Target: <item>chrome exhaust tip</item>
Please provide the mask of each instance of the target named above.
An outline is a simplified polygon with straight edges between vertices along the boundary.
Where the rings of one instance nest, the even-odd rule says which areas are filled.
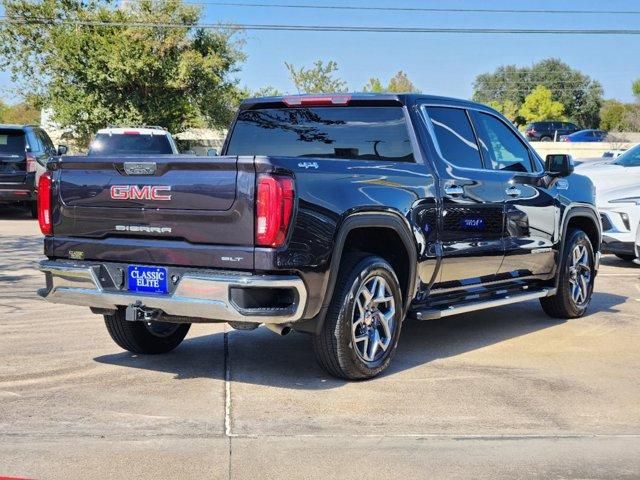
[[[292,329],[291,328],[290,326],[286,325],[275,324],[265,323],[264,326],[268,329],[277,334],[281,336],[284,336],[290,333]]]

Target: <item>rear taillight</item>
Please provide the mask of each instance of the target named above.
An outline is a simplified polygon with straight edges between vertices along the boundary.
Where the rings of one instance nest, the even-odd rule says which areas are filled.
[[[292,178],[270,175],[262,175],[258,177],[256,201],[256,230],[255,237],[256,245],[267,247],[281,247],[285,242],[294,207],[294,184]]]
[[[26,171],[29,172],[35,172],[36,170],[36,158],[34,154],[32,153],[27,153],[26,156]]]
[[[53,231],[51,212],[51,204],[52,182],[51,173],[46,172],[41,175],[38,184],[37,200],[38,214],[38,219],[41,232],[45,235],[52,235]]]

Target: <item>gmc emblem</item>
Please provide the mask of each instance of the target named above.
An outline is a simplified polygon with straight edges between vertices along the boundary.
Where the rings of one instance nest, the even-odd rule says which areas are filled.
[[[171,186],[153,186],[147,185],[143,186],[129,185],[114,185],[110,187],[110,193],[111,199],[118,200],[141,200],[164,201],[170,201],[172,197],[170,194],[164,194],[161,192],[167,192],[171,191]]]

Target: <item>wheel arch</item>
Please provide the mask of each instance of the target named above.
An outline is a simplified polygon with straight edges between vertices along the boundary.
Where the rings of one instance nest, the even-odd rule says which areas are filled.
[[[567,209],[562,224],[562,234],[558,262],[559,266],[564,257],[566,244],[565,239],[570,228],[578,228],[584,231],[591,242],[596,258],[596,272],[598,265],[598,253],[600,252],[602,239],[600,218],[594,206],[581,205],[579,206],[572,206]],[[557,288],[561,272],[559,267],[557,270],[554,284]]]
[[[402,250],[394,253],[393,248],[395,244],[389,245],[384,251],[378,248],[360,250],[379,255],[387,260],[394,267],[403,291],[403,315],[405,314],[415,294],[416,288],[417,253],[416,245],[407,220],[398,213],[393,212],[361,211],[349,215],[340,224],[335,236],[329,268],[326,280],[323,285],[322,304],[318,314],[308,321],[297,322],[295,329],[316,333],[322,328],[327,309],[333,295],[340,267],[344,254],[352,250],[351,242],[360,247],[364,233],[375,231],[383,236],[363,246],[371,247],[382,244],[382,240],[393,240],[400,243]],[[397,268],[401,262],[403,267]],[[385,231],[388,236],[384,236]]]

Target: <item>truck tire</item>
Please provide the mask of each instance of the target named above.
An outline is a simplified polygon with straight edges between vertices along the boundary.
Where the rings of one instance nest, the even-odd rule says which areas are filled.
[[[622,254],[616,253],[615,256],[622,260],[629,262],[631,262],[636,258],[635,255],[629,254]]]
[[[125,312],[121,308],[113,315],[104,315],[105,324],[111,337],[118,346],[133,353],[142,354],[157,354],[166,353],[176,348],[183,340],[189,330],[191,323],[180,323],[129,321],[125,320]]]
[[[541,142],[550,142],[554,139],[552,137],[548,136],[542,136],[540,139]]]
[[[341,264],[336,285],[321,332],[313,337],[314,349],[319,365],[333,376],[350,380],[362,380],[374,377],[387,368],[396,350],[402,323],[402,298],[401,289],[396,275],[390,264],[381,257],[365,254],[348,254]]]
[[[32,201],[27,204],[32,218],[35,219],[39,218],[38,217],[38,212],[37,201]]]
[[[594,268],[594,254],[592,244],[584,231],[577,229],[568,229],[567,237],[559,272],[558,290],[555,295],[540,299],[543,310],[551,317],[567,319],[582,317],[586,311],[592,295],[595,275]]]

